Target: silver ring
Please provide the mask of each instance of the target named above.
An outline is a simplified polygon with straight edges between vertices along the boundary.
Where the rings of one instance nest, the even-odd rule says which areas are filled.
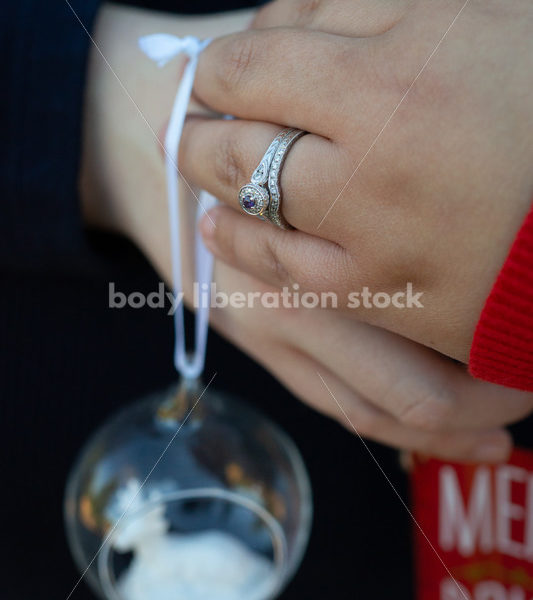
[[[270,196],[267,184],[271,165],[277,150],[280,144],[285,138],[288,135],[295,130],[291,128],[285,128],[274,138],[260,162],[252,174],[250,183],[245,184],[239,191],[239,203],[243,211],[250,215],[266,220],[266,214],[268,210],[270,200]]]
[[[290,149],[295,142],[308,132],[298,129],[293,129],[285,135],[283,139],[278,145],[272,160],[268,176],[268,187],[270,195],[270,201],[266,217],[274,224],[283,229],[294,229],[285,219],[281,213],[281,202],[282,196],[280,183],[281,171],[285,160]]]

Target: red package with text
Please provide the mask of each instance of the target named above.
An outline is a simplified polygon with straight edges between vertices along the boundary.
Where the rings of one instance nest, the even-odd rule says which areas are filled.
[[[417,458],[412,477],[412,499],[414,516],[421,528],[415,527],[415,552],[417,600],[533,600],[533,452],[516,449],[507,463],[498,465],[476,464],[460,464]]]

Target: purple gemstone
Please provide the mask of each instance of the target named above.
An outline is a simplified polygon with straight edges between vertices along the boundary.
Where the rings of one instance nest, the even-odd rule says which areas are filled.
[[[255,207],[256,203],[255,201],[250,194],[248,194],[243,197],[243,206],[248,209],[252,209]]]

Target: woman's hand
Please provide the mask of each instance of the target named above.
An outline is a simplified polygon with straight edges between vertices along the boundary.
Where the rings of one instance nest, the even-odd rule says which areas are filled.
[[[302,400],[364,436],[398,447],[443,457],[476,460],[503,460],[510,450],[510,436],[501,426],[527,415],[533,407],[533,396],[472,380],[461,367],[433,351],[388,332],[350,319],[336,311],[283,308],[267,309],[258,301],[253,309],[231,307],[211,310],[212,323],[221,333],[259,361]],[[182,20],[124,8],[105,8],[94,35],[97,43],[128,92],[130,99],[95,49],[92,55],[88,82],[81,190],[88,225],[112,228],[128,236],[142,249],[165,280],[170,281],[170,247],[164,171],[158,146],[152,133],[162,127],[176,90],[176,82],[183,65],[178,61],[159,71],[135,49],[137,36],[158,31],[205,36],[216,32],[186,31]],[[273,292],[277,289],[221,263],[216,264],[215,279],[219,292]],[[243,224],[242,232],[257,225],[259,236],[276,230],[250,220]],[[141,118],[132,99],[144,114]],[[240,15],[240,23],[250,15]],[[232,213],[234,219],[246,219]],[[232,229],[229,220],[223,226]],[[232,209],[218,207],[227,213]],[[231,27],[227,19],[222,25]],[[189,272],[184,279],[192,280]]]
[[[285,233],[255,219],[217,209],[211,217],[217,228],[204,221],[204,236],[211,250],[222,260],[277,287],[299,283],[302,289],[337,292],[340,306],[348,305],[348,293],[364,289],[392,294],[412,283],[414,293],[422,292],[423,309],[347,309],[345,313],[400,334],[466,362],[474,330],[484,302],[530,204],[533,193],[533,35],[533,5],[527,0],[505,3],[494,0],[471,0],[461,13],[463,0],[408,1],[344,0],[312,1],[282,0],[266,6],[255,19],[257,29],[215,40],[201,56],[195,90],[198,99],[213,109],[240,117],[238,121],[193,118],[188,121],[181,149],[181,163],[186,177],[238,210],[238,190],[249,178],[280,126],[293,126],[309,131],[290,151],[282,173],[283,215],[298,231]]]
[[[299,398],[319,411],[337,420],[350,431],[394,447],[452,460],[481,461],[505,460],[510,450],[510,435],[502,429],[502,425],[524,418],[533,408],[533,395],[508,389],[472,379],[463,367],[436,352],[389,332],[348,318],[333,310],[296,308],[264,308],[256,297],[253,308],[230,306],[212,309],[211,322],[219,332],[264,366]],[[215,271],[216,289],[230,297],[231,293],[272,292],[276,290],[222,263],[217,263]]]

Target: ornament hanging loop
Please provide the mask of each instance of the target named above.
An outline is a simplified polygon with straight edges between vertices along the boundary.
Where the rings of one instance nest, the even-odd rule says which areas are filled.
[[[142,37],[138,40],[141,50],[161,67],[178,54],[185,53],[189,59],[175,98],[165,139],[165,158],[172,266],[172,281],[174,298],[182,298],[183,285],[182,278],[179,208],[179,182],[178,150],[188,106],[192,91],[199,56],[211,40],[201,40],[192,36],[181,38],[166,34],[155,34]],[[196,307],[195,322],[195,342],[193,352],[187,353],[185,339],[184,312],[182,300],[174,313],[175,344],[174,357],[174,366],[185,380],[196,380],[204,370],[209,318],[209,303],[201,303]],[[196,226],[195,235],[195,276],[197,284],[201,288],[203,283],[209,285],[212,279],[213,257],[205,247]],[[215,198],[203,190],[199,195],[196,222],[217,202]]]

